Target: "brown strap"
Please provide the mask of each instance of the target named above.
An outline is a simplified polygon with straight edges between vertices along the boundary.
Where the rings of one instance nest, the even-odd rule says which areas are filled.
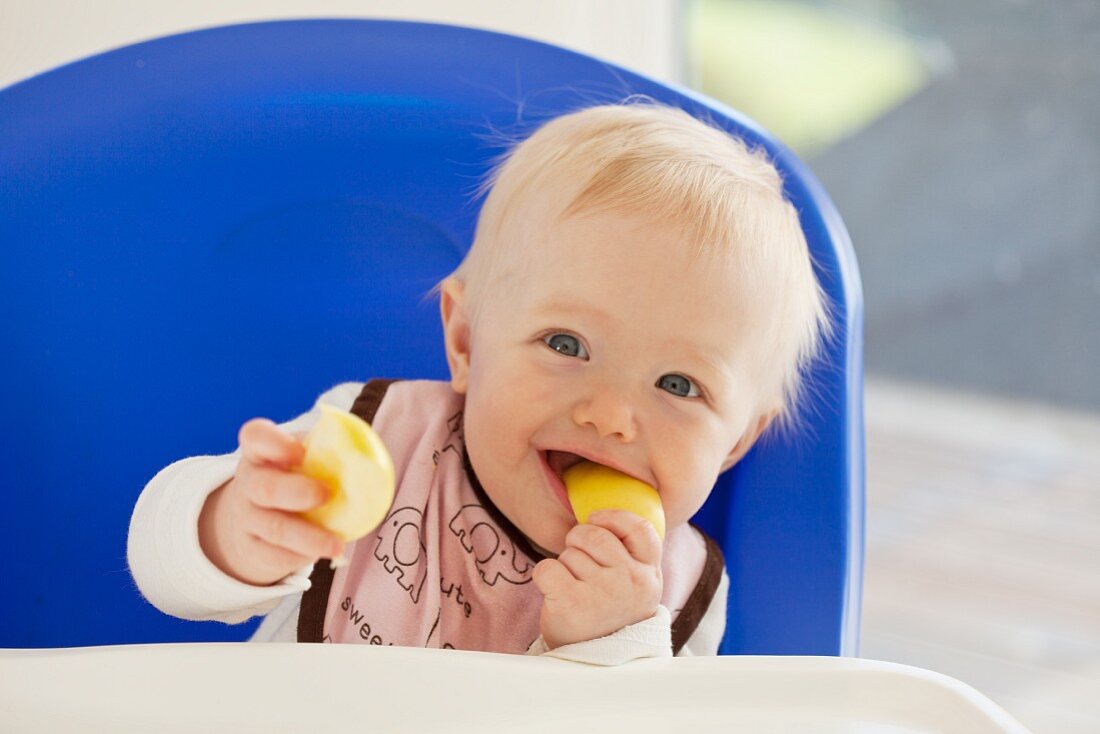
[[[464,471],[474,493],[478,500],[496,524],[527,558],[535,563],[550,556],[544,551],[535,547],[531,541],[518,530],[512,523],[496,506],[494,502],[489,498],[474,471],[464,446],[463,453]]]
[[[335,573],[328,559],[320,559],[315,565],[310,577],[310,587],[304,594],[300,605],[297,632],[298,642],[322,642],[325,615],[333,578]],[[370,380],[363,388],[349,411],[371,424],[388,388],[395,380],[379,380]]]
[[[710,605],[721,580],[722,571],[724,567],[724,557],[718,544],[707,534],[699,530],[706,543],[706,557],[703,570],[697,583],[671,627],[673,654],[677,655],[695,631]]]

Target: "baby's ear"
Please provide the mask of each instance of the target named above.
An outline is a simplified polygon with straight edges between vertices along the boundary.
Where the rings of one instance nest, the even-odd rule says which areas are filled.
[[[446,279],[442,285],[440,293],[440,304],[446,353],[451,375],[451,384],[455,392],[462,394],[466,393],[470,356],[470,332],[464,284],[453,276]]]
[[[779,413],[777,409],[758,417],[755,422],[750,424],[722,465],[721,471],[725,471],[733,466],[744,457]]]

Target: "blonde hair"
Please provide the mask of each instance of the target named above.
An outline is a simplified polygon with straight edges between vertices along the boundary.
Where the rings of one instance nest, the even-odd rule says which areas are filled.
[[[779,403],[775,408],[780,426],[790,424],[804,386],[802,375],[831,330],[826,299],[813,274],[811,258],[796,210],[784,197],[781,177],[762,150],[750,150],[743,141],[678,109],[647,102],[634,102],[590,107],[551,120],[501,156],[478,192],[487,195],[481,210],[472,248],[452,276],[464,283],[471,310],[476,312],[487,289],[503,268],[502,250],[515,239],[506,235],[528,203],[554,188],[549,184],[568,184],[573,196],[560,205],[560,220],[579,214],[609,211],[639,213],[646,217],[677,224],[694,247],[694,255],[732,266],[749,299],[767,299],[764,318],[755,336],[762,346],[761,378],[773,383]]]

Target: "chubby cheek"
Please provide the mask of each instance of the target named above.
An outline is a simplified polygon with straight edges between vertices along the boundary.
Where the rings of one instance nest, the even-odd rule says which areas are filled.
[[[494,398],[491,391],[478,390],[473,383],[467,395],[464,420],[465,438],[468,450],[477,467],[481,462],[477,460],[489,456],[497,463],[509,464],[515,449],[510,449],[507,439],[515,436],[515,427],[509,424],[510,416],[506,411],[501,411],[500,401]]]
[[[715,483],[726,453],[719,455],[713,451],[701,451],[698,444],[678,443],[674,446],[668,446],[668,459],[658,476],[667,523],[671,527],[687,522],[705,502]]]
[[[666,524],[670,527],[678,526],[689,521],[702,506],[708,497],[713,487],[717,475],[699,475],[685,476],[678,480],[672,490],[663,493],[662,500],[666,517]]]
[[[523,379],[522,374],[501,364],[494,364],[490,368],[472,371],[466,399],[466,437],[469,444],[478,444],[480,455],[493,455],[494,460],[507,463],[521,460],[526,453],[534,427],[532,407],[540,404],[529,381]],[[471,445],[471,454],[475,448]]]

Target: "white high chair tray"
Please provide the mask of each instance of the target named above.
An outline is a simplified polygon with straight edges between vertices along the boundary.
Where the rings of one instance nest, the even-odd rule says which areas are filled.
[[[705,657],[639,661],[615,668],[601,668],[544,658],[416,648],[262,643],[149,645],[35,650],[0,650],[0,730],[7,732],[241,732],[517,732],[524,733],[718,731],[883,734],[1027,732],[1002,709],[967,685],[940,674],[901,665],[851,658],[801,657]]]

